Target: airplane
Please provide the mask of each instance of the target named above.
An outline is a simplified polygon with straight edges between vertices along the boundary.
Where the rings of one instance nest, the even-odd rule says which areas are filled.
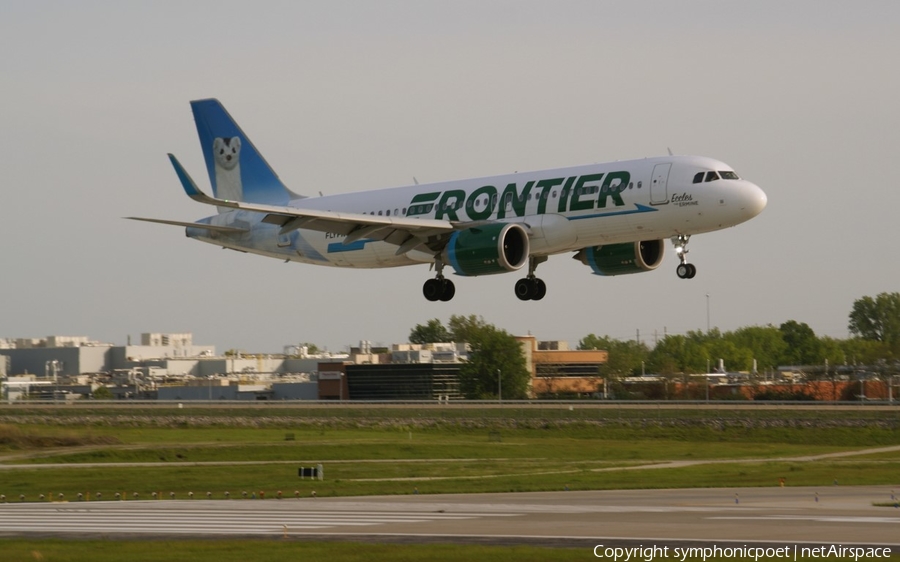
[[[192,222],[136,217],[130,219],[185,227],[187,237],[238,251],[309,264],[357,268],[373,268],[432,264],[436,275],[423,283],[423,296],[430,301],[450,301],[456,293],[454,283],[443,275],[447,265],[458,275],[470,277],[520,271],[527,273],[513,285],[519,300],[541,300],[547,294],[546,284],[535,275],[536,268],[553,255],[569,253],[598,275],[607,276],[653,271],[662,263],[666,239],[670,239],[679,260],[675,274],[682,279],[694,278],[697,268],[686,260],[690,236],[732,227],[758,215],[767,205],[767,195],[756,185],[738,176],[729,165],[709,157],[672,155],[503,175],[435,183],[409,186],[314,197],[299,195],[286,187],[218,99],[190,101],[214,196],[202,192],[175,156],[168,155],[183,188],[191,199],[217,208],[217,214]]]

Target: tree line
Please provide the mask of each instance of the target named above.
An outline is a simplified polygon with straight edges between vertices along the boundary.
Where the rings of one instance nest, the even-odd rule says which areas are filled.
[[[885,368],[895,372],[900,354],[900,292],[863,297],[854,302],[849,318],[848,328],[853,337],[845,339],[817,336],[808,324],[792,320],[776,325],[742,327],[733,331],[692,331],[682,335],[666,335],[652,348],[640,341],[619,339],[589,334],[579,341],[577,348],[581,350],[608,350],[609,358],[598,375],[602,377],[618,378],[649,373],[667,376],[706,373],[722,359],[728,371],[753,371],[755,360],[758,373],[774,372],[778,367],[840,366],[853,365]],[[514,336],[474,315],[461,316],[453,315],[446,326],[437,318],[412,328],[409,338],[410,343],[465,342],[470,345],[470,358],[460,369],[460,391],[469,399],[494,399],[501,395],[510,399],[527,398],[530,376],[518,343]]]
[[[782,366],[798,367],[856,365],[869,367],[895,363],[900,356],[900,293],[881,293],[876,298],[864,297],[855,301],[849,316],[848,328],[853,337],[845,339],[817,336],[808,324],[794,320],[777,325],[743,327],[730,332],[710,331],[692,331],[682,335],[666,335],[652,349],[642,342],[621,340],[589,334],[579,342],[578,349],[603,349],[609,351],[608,375],[629,376],[649,372],[664,375],[705,373],[722,358],[728,371],[752,371],[755,359],[757,372],[770,372]]]

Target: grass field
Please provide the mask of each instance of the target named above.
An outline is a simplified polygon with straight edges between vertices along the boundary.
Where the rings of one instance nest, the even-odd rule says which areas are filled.
[[[510,546],[436,545],[398,545],[338,542],[309,542],[266,540],[195,540],[173,541],[113,541],[91,540],[81,541],[0,539],[0,555],[4,562],[33,562],[40,559],[49,562],[119,562],[125,560],[132,562],[155,562],[177,560],[228,562],[323,560],[330,562],[357,562],[374,560],[456,562],[480,560],[505,561],[563,561],[584,560],[592,556],[589,548],[571,549]]]
[[[784,477],[790,485],[859,484],[893,484],[896,480],[900,451],[878,452],[857,457],[827,458],[831,454],[900,444],[900,413],[895,409],[838,411],[829,409],[759,410],[712,408],[571,408],[559,406],[491,408],[361,407],[193,406],[186,408],[102,405],[95,407],[0,407],[0,465],[17,465],[3,470],[0,491],[10,500],[36,501],[40,494],[75,498],[77,493],[149,497],[154,491],[164,497],[186,498],[189,492],[221,498],[264,492],[271,498],[275,493],[329,496],[424,493],[495,492],[594,489],[735,486],[771,486]],[[321,482],[298,479],[297,467],[324,464],[326,479]],[[636,471],[628,468],[649,465],[660,468]]]
[[[328,542],[303,542],[272,540],[111,541],[95,540],[77,541],[0,539],[0,549],[4,562],[33,562],[37,560],[52,562],[155,562],[177,560],[189,560],[193,562],[234,562],[320,560],[331,562],[358,562],[376,560],[405,561],[464,562],[486,560],[501,562],[553,562],[597,559],[591,547],[565,548],[549,548],[518,546],[485,546],[448,544],[426,545],[404,545]],[[682,559],[672,555],[668,558],[656,558],[653,562],[682,562],[698,560],[705,562],[750,562],[753,558],[698,557]],[[830,557],[834,561],[854,559]],[[799,556],[797,560],[816,560]],[[892,553],[890,560],[895,560],[899,557]],[[644,558],[630,559],[644,562]]]
[[[244,501],[242,492],[273,498],[279,490],[288,501],[295,495],[340,496],[427,493],[493,492],[595,489],[776,486],[783,477],[788,485],[900,484],[900,450],[853,453],[900,445],[900,409],[799,409],[656,408],[508,407],[501,408],[337,407],[144,407],[99,406],[95,407],[0,407],[0,492],[9,501],[40,501],[39,495],[75,501],[78,493],[111,501],[118,492],[123,499],[169,498],[206,497]],[[593,558],[588,550],[440,545],[391,545],[262,541],[76,541],[0,539],[1,560],[161,560],[180,559],[230,561],[328,558],[330,562],[368,559],[417,560],[564,560]],[[324,465],[325,481],[299,480],[297,467]]]

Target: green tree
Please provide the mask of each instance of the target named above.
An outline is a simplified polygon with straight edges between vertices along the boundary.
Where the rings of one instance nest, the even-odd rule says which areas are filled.
[[[706,337],[690,331],[687,335],[666,335],[649,354],[648,369],[652,372],[665,375],[704,373],[713,358],[710,354],[705,341]]]
[[[482,319],[472,316],[468,318],[453,316],[450,323],[452,327],[456,318],[460,328],[465,327],[465,339],[456,341],[466,341],[470,346],[469,360],[461,366],[459,376],[461,393],[468,399],[488,399],[497,397],[502,391],[502,397],[512,399],[527,398],[531,375],[525,364],[525,359],[518,341],[505,331],[485,323]]]
[[[812,329],[805,323],[790,320],[782,324],[779,328],[787,348],[783,358],[783,365],[818,365],[824,362],[822,345]]]
[[[867,365],[873,365],[885,359],[890,359],[894,356],[887,345],[883,342],[858,338],[852,338],[845,340],[836,340],[843,354],[843,359],[840,363]]]
[[[448,329],[454,341],[471,343],[471,340],[476,338],[481,330],[488,326],[482,317],[473,314],[468,316],[456,315],[452,315],[448,322]]]
[[[762,372],[772,370],[785,363],[783,358],[787,350],[787,345],[784,340],[781,330],[774,326],[768,325],[766,326],[753,326],[740,328],[726,335],[726,338],[733,342],[737,347],[744,348],[750,351],[753,359],[757,360],[758,369]]]
[[[881,293],[875,298],[867,296],[855,301],[849,317],[849,330],[863,339],[877,341],[885,343],[892,348],[896,348],[900,342],[900,293]]]
[[[416,344],[420,344],[444,342],[448,342],[453,341],[451,334],[439,319],[431,319],[425,325],[417,324],[411,331],[409,337],[410,342]]]
[[[578,342],[577,350],[604,350],[608,352],[608,361],[601,369],[601,376],[623,377],[640,374],[642,365],[647,359],[649,350],[645,344],[636,342],[632,340],[624,341],[611,338],[607,336],[599,337],[594,334],[590,334]]]
[[[109,400],[113,399],[113,395],[110,389],[105,386],[101,386],[93,391],[92,395],[94,399],[101,400]]]
[[[726,337],[710,342],[705,346],[711,361],[710,367],[718,366],[718,360],[722,358],[725,368],[728,372],[741,371],[750,371],[752,368],[753,354],[751,350],[747,348],[739,346],[726,336]]]

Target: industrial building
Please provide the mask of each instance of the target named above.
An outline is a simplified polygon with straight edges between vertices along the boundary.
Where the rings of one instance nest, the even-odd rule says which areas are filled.
[[[516,337],[521,345],[526,361],[526,366],[530,368],[532,377],[531,395],[540,398],[566,398],[603,393],[605,381],[601,374],[601,369],[608,361],[608,352],[600,350],[570,350],[566,341],[539,341],[533,336]]]
[[[461,400],[458,378],[459,368],[469,355],[465,343],[401,344],[379,348],[364,340],[347,354],[323,354],[311,356],[303,346],[289,346],[298,355],[232,354],[217,357],[215,346],[194,345],[191,333],[143,333],[139,345],[132,345],[131,337],[123,347],[78,336],[50,336],[39,339],[0,340],[0,376],[5,377],[3,398],[9,401],[22,398],[77,399],[103,387],[117,399],[200,400]],[[532,336],[518,338],[532,378],[532,396],[553,397],[596,393],[600,384],[599,368],[608,359],[605,351],[569,351],[565,342],[539,342]]]

